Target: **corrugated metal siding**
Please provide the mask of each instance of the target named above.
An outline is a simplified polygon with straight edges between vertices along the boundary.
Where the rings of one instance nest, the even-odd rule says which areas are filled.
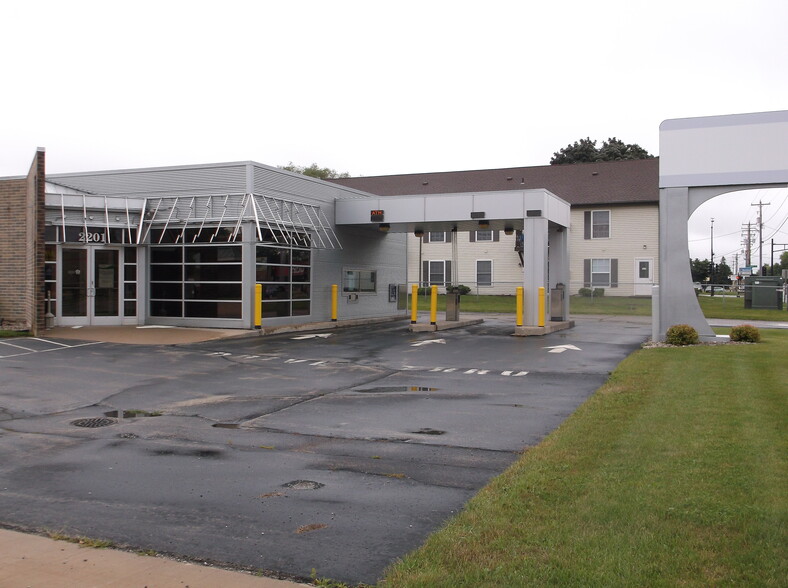
[[[319,204],[331,203],[338,198],[366,198],[371,196],[354,189],[322,181],[253,162],[237,162],[223,164],[124,170],[68,174],[50,174],[49,179],[58,184],[92,194],[167,197],[187,194],[246,193],[253,192],[286,199],[311,200]],[[251,167],[253,186],[247,182],[247,171]]]
[[[254,164],[254,192],[271,196],[291,199],[296,196],[300,200],[310,199],[319,204],[333,204],[335,199],[362,198],[371,198],[372,196],[361,193],[356,190],[333,184],[298,174],[256,164]]]
[[[176,196],[186,194],[198,194],[246,192],[246,163],[241,163],[202,166],[111,171],[80,174],[50,174],[49,178],[55,182],[76,189],[94,194],[141,196]]]

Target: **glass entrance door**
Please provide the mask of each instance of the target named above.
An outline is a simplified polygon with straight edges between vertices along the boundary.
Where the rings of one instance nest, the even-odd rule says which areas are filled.
[[[63,247],[61,254],[61,313],[59,323],[65,325],[112,325],[121,323],[120,308],[120,249],[97,247]]]

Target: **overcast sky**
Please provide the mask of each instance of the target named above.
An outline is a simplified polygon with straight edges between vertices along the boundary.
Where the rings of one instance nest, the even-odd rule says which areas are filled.
[[[49,173],[249,160],[275,165],[317,163],[355,176],[548,164],[553,152],[584,136],[601,141],[612,136],[659,154],[659,124],[666,119],[788,109],[788,3],[783,0],[654,0],[533,2],[473,1],[204,1],[65,2],[0,0],[0,57],[4,83],[0,96],[0,176],[25,174],[37,146],[46,147]],[[739,249],[738,241],[717,247],[717,237],[757,217],[757,209],[740,197],[740,206],[720,207],[715,222],[715,256]],[[788,213],[784,191],[769,197],[763,219],[776,215],[769,226],[779,226]],[[697,256],[707,257],[703,234],[692,228]],[[788,243],[785,224],[775,238]]]

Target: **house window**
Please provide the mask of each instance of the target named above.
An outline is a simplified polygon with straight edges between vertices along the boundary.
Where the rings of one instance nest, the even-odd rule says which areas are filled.
[[[592,211],[592,238],[610,238],[610,211]]]
[[[599,259],[584,259],[584,287],[609,287],[614,288],[618,286],[618,259],[597,258]]]
[[[451,260],[431,260],[423,262],[422,275],[422,279],[424,286],[432,286],[430,285],[444,286],[451,278]]]
[[[595,239],[610,238],[611,230],[611,212],[608,210],[596,210],[592,211],[585,211],[584,216],[584,239]]]
[[[492,286],[492,260],[477,260],[476,265],[476,282],[478,286]]]
[[[608,286],[610,283],[610,259],[591,259],[591,286]]]
[[[441,243],[446,242],[446,232],[428,232],[427,235],[427,242],[432,243]]]
[[[343,292],[350,293],[376,293],[376,270],[345,270],[343,280]]]
[[[429,261],[429,270],[428,281],[429,285],[444,285],[446,280],[445,267],[445,261]]]
[[[500,235],[498,230],[479,230],[475,231],[470,231],[469,236],[470,242],[498,242],[500,239]]]

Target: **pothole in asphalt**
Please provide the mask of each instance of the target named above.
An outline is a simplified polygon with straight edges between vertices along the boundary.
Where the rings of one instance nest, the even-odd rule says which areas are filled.
[[[382,387],[377,387],[355,390],[355,392],[364,393],[376,393],[399,392],[431,392],[438,391],[438,388],[415,386],[380,386]]]
[[[147,417],[151,417],[162,416],[162,413],[157,411],[133,410],[124,410],[121,414],[121,418],[128,419],[128,418]],[[103,414],[107,417],[118,418],[119,414],[118,409],[113,411],[108,411]]]
[[[218,428],[233,429],[237,429],[239,428],[239,424],[235,423],[214,423],[211,427]]]
[[[446,433],[446,431],[438,430],[430,428],[423,428],[416,431],[412,431],[413,434],[430,435],[442,435]]]
[[[109,426],[117,423],[116,419],[112,418],[98,417],[91,418],[84,418],[75,420],[71,422],[71,425],[84,428],[95,428]]]
[[[315,481],[303,480],[294,480],[296,481],[289,482],[282,485],[282,487],[288,488],[296,490],[315,490],[324,487],[324,484]]]
[[[126,439],[137,439],[140,437],[139,436],[133,433],[122,433],[118,435],[119,438]]]
[[[218,459],[223,457],[223,452],[215,449],[197,449],[175,448],[161,448],[157,449],[148,450],[148,453],[155,456],[160,456],[164,457],[168,456],[205,458]]]

